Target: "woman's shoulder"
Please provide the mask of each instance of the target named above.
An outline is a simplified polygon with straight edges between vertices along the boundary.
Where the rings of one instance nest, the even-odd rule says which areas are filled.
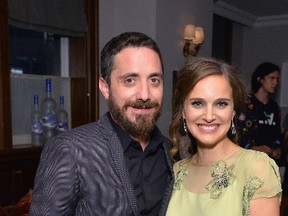
[[[182,168],[186,168],[188,165],[189,161],[191,161],[191,157],[187,158],[180,160],[175,163],[173,168],[175,173],[176,170],[176,172],[180,170]]]
[[[250,173],[250,175],[254,175],[255,173],[259,174],[260,173],[272,172],[278,176],[279,174],[279,168],[274,160],[269,157],[266,153],[249,149],[243,149],[241,157],[239,163],[242,166],[246,173]]]
[[[270,164],[272,163],[274,167],[274,162],[276,166],[277,166],[274,160],[270,158],[267,154],[263,152],[250,149],[243,149],[243,150],[240,155],[241,165],[242,163],[245,167],[246,165],[251,166],[257,164],[257,166],[261,165]]]
[[[272,160],[273,161],[267,154],[263,152],[250,149],[243,149],[241,156],[243,160],[245,160],[246,163],[249,163],[259,161],[264,161],[262,160],[268,161]]]

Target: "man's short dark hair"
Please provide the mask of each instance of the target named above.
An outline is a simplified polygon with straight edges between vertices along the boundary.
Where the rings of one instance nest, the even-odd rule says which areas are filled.
[[[158,55],[160,59],[161,63],[162,71],[164,70],[163,65],[162,59],[159,47],[155,41],[146,35],[142,33],[136,32],[125,32],[111,39],[104,47],[101,52],[101,75],[107,82],[109,86],[110,84],[111,72],[113,67],[114,57],[115,55],[125,48],[130,47],[144,47],[149,48],[155,51]]]

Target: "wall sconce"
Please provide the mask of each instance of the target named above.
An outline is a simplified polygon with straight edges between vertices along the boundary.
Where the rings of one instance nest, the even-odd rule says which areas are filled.
[[[200,47],[204,40],[204,29],[201,27],[195,27],[194,25],[190,24],[189,24],[185,26],[184,35],[184,39],[186,40],[185,44],[183,48],[183,55],[186,57],[190,56],[188,55],[196,56],[200,48]],[[190,45],[194,45],[191,47],[190,49]]]

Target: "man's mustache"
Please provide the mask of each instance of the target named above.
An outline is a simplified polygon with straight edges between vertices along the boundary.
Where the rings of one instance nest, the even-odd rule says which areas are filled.
[[[147,101],[138,100],[136,101],[132,102],[134,101],[127,102],[125,105],[125,108],[130,107],[142,109],[147,109],[151,108],[158,107],[160,106],[158,102],[149,100]]]

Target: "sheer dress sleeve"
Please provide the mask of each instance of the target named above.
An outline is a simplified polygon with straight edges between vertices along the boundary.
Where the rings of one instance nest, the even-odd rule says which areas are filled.
[[[248,202],[252,199],[266,198],[270,198],[277,195],[279,196],[279,205],[281,201],[281,191],[282,193],[281,184],[281,180],[278,167],[273,159],[272,159],[266,154],[262,152],[255,151],[255,154],[249,154],[246,159],[247,164],[247,171],[245,188],[244,193],[244,199],[246,198]]]

